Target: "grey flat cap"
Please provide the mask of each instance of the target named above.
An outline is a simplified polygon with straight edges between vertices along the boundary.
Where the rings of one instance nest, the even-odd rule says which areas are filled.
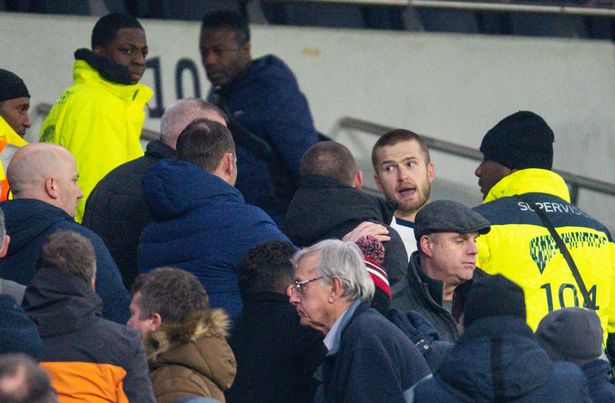
[[[446,200],[437,200],[426,205],[416,214],[414,231],[417,242],[423,235],[440,232],[446,232],[467,233],[476,232],[480,234],[487,234],[490,230],[490,222],[478,213],[462,204],[454,201]]]

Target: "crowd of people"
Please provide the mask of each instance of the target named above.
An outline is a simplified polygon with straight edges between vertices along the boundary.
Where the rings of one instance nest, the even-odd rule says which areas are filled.
[[[534,112],[520,111],[507,116],[486,133],[479,148],[485,157],[475,171],[484,203],[474,209],[452,200],[429,200],[436,170],[423,138],[409,130],[397,129],[381,135],[372,150],[373,175],[383,198],[362,192],[363,174],[349,149],[334,141],[319,141],[307,103],[290,69],[274,55],[251,59],[249,26],[238,14],[219,12],[204,16],[199,41],[203,64],[213,88],[207,99],[182,99],[167,107],[161,119],[160,138],[148,144],[144,155],[138,143],[150,90],[140,83],[148,48],[145,32],[136,18],[112,13],[99,19],[92,32],[92,48],[75,51],[74,84],[60,95],[41,129],[39,142],[28,144],[22,138],[29,126],[29,91],[17,74],[0,68],[0,147],[3,200],[0,207],[0,397],[2,402],[400,402],[553,402],[615,402],[609,359],[615,358],[615,244],[607,228],[572,203],[564,180],[552,170],[554,133],[545,120]]]

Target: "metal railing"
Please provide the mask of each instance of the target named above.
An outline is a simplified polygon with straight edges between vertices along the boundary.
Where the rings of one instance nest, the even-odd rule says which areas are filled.
[[[570,190],[571,202],[575,205],[577,202],[579,189],[584,189],[612,196],[615,196],[615,184],[610,183],[563,171],[557,170],[553,171],[557,173],[565,180],[568,185]],[[483,157],[481,152],[476,149],[469,147],[438,139],[420,134],[421,138],[423,139],[430,150],[435,150],[456,156],[471,159],[477,161],[481,161]],[[390,127],[351,117],[344,117],[337,121],[337,131],[344,129],[356,130],[373,135],[379,136],[396,128]]]
[[[559,5],[542,5],[516,4],[493,2],[482,2],[435,0],[260,0],[266,3],[286,3],[293,2],[316,3],[338,3],[364,5],[375,5],[419,8],[448,9],[474,11],[503,12],[531,13],[570,15],[615,17],[615,9],[611,8],[600,7]]]

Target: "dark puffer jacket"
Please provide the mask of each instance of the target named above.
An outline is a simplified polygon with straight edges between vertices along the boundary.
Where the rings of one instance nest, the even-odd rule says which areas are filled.
[[[175,150],[156,139],[149,143],[144,156],[119,166],[106,175],[96,186],[88,198],[82,224],[96,233],[103,239],[115,261],[122,275],[123,281],[126,287],[130,288],[138,274],[137,253],[139,238],[144,228],[152,219],[144,199],[141,187],[141,179],[146,170],[161,159],[175,157]]]
[[[292,188],[287,190],[287,195],[277,194],[272,176],[267,163],[248,150],[237,145],[238,173],[236,187],[244,195],[246,202],[262,208],[279,223],[283,218],[291,197],[299,176],[299,163],[306,150],[318,140],[317,135],[306,98],[300,91],[295,76],[286,64],[276,56],[268,55],[252,61],[247,71],[236,80],[222,87],[214,88],[208,97],[208,101],[220,106],[224,110],[240,125],[271,145],[281,163],[275,173]]]
[[[316,175],[306,175],[300,179],[300,187],[295,194],[291,202],[283,227],[284,231],[297,246],[309,246],[321,240],[332,238],[340,239],[363,221],[372,221],[383,225],[388,228],[391,240],[385,244],[385,258],[383,263],[391,283],[395,283],[405,275],[408,259],[404,245],[398,233],[392,228],[385,224],[391,222],[394,206],[382,199],[367,194],[328,177]]]
[[[540,348],[532,332],[523,319],[511,316],[500,316],[479,318],[468,327],[453,349],[440,365],[434,376],[421,382],[413,388],[414,402],[541,402],[566,403],[591,402],[585,377],[578,366],[563,362],[552,362],[545,351]]]
[[[129,311],[130,297],[123,284],[118,268],[101,238],[90,230],[78,224],[63,210],[42,201],[31,199],[21,199],[4,202],[0,205],[5,215],[6,232],[12,237],[6,257],[0,260],[0,277],[26,285],[30,284],[35,275],[35,264],[42,245],[52,233],[58,230],[74,231],[88,238],[93,244],[96,256],[97,274],[96,291],[103,302],[103,317],[124,324],[129,319]]]
[[[212,307],[221,307],[234,319],[240,315],[242,306],[237,277],[236,266],[240,259],[253,247],[260,243],[272,240],[289,241],[266,213],[257,207],[246,204],[239,191],[218,177],[205,171],[196,165],[180,160],[163,159],[148,170],[143,178],[143,191],[153,219],[143,232],[139,243],[139,272],[148,272],[158,267],[171,266],[191,272],[200,280],[207,292]]]

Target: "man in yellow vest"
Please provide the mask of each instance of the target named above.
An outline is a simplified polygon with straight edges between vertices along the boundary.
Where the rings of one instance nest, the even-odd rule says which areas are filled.
[[[114,13],[100,18],[94,27],[91,41],[92,49],[78,49],[75,53],[75,62],[73,70],[74,84],[64,92],[56,102],[42,126],[39,141],[55,143],[67,148],[76,159],[80,175],[78,183],[84,194],[77,207],[76,221],[81,222],[87,197],[100,179],[117,166],[142,156],[143,151],[139,141],[145,116],[143,108],[154,92],[148,87],[138,83],[146,68],[147,44],[144,29],[133,16]]]
[[[0,201],[6,200],[8,193],[8,183],[6,179],[5,170],[12,156],[17,149],[27,144],[23,137],[31,124],[30,118],[28,113],[30,105],[30,95],[26,86],[22,79],[12,72],[0,68],[0,159],[1,161],[0,170],[1,192]]]
[[[474,209],[491,222],[491,231],[477,239],[478,251],[477,267],[490,274],[501,274],[518,284],[524,291],[529,326],[535,330],[542,318],[555,309],[583,306],[597,310],[606,341],[608,332],[609,353],[615,357],[615,249],[615,244],[608,228],[571,203],[569,191],[563,178],[552,171],[554,132],[541,116],[529,111],[519,111],[503,119],[484,135],[480,148],[484,158],[475,171],[483,197],[483,204]],[[559,238],[564,249],[557,245]],[[567,252],[572,263],[567,262]]]

